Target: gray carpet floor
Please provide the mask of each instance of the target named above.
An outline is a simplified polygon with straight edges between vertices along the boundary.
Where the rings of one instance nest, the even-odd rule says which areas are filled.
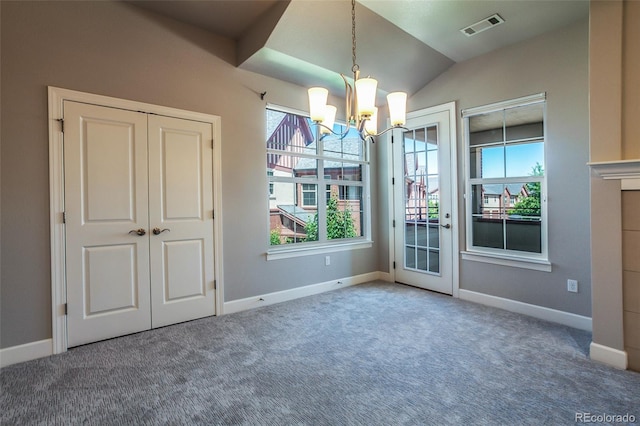
[[[632,415],[640,422],[640,373],[619,371],[588,359],[589,333],[398,284],[374,282],[240,313],[203,319],[75,348],[66,353],[3,368],[0,372],[0,424],[5,425],[46,424],[134,425],[178,424],[317,425],[438,425],[451,424],[510,425],[552,425],[575,424],[576,412],[603,415]]]

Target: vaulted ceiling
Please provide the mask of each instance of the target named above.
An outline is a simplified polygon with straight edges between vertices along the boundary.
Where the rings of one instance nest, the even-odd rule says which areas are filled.
[[[588,16],[589,0],[357,0],[356,7],[357,61],[363,75],[371,75],[379,80],[380,95],[398,90],[414,93],[454,64],[567,25]],[[131,0],[129,3],[196,26],[236,41],[237,67],[305,86],[322,85],[330,88],[337,95],[343,94],[343,84],[339,74],[351,75],[352,61],[351,34],[351,5],[349,0],[167,0],[163,1]],[[504,23],[469,38],[459,30],[497,13],[504,19]]]

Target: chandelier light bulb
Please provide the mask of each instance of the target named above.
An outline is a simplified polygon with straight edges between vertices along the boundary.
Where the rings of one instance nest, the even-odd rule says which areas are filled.
[[[404,92],[394,92],[387,95],[387,99],[389,107],[389,112],[391,124],[393,126],[404,126],[406,122],[406,108],[407,94]]]
[[[321,134],[330,134],[333,129],[334,124],[337,111],[337,107],[330,105],[325,105],[325,115],[324,119],[321,123],[323,126],[320,127]]]
[[[377,116],[378,112],[378,108],[374,106],[374,111],[370,118],[366,120],[364,128],[367,134],[369,135],[373,135],[377,134],[377,122],[378,118]]]
[[[358,114],[361,117],[368,117],[372,115],[374,111],[377,86],[378,82],[372,78],[368,77],[359,79],[355,82],[355,90],[357,98]]]
[[[325,117],[327,102],[328,95],[328,91],[326,88],[318,87],[313,87],[308,90],[310,113],[310,117],[312,121],[317,122],[322,122]]]

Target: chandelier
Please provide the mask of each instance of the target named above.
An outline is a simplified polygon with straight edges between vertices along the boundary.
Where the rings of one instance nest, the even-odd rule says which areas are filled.
[[[333,134],[342,137],[346,136],[352,126],[354,126],[363,140],[381,135],[395,128],[401,128],[406,122],[406,106],[407,94],[403,92],[394,92],[387,95],[391,127],[378,133],[377,126],[377,108],[375,104],[377,85],[378,81],[370,77],[360,78],[360,70],[356,60],[355,0],[351,0],[352,30],[352,69],[354,85],[349,84],[344,74],[340,73],[345,85],[345,102],[346,128],[343,134],[334,132],[333,128],[337,110],[335,106],[327,105],[328,89],[321,87],[313,87],[308,89],[310,113],[311,120],[320,127],[321,134]]]

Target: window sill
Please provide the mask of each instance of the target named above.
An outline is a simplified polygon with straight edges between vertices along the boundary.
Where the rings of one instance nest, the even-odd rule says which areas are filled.
[[[334,252],[370,248],[374,243],[370,240],[358,240],[360,241],[329,244],[319,246],[303,247],[292,247],[288,248],[274,249],[267,251],[266,256],[267,261],[305,256],[330,253]]]
[[[504,266],[508,266],[518,268],[528,269],[546,272],[552,272],[552,265],[548,260],[528,258],[514,256],[498,255],[476,252],[464,251],[461,252],[463,260],[473,261],[487,263]]]

